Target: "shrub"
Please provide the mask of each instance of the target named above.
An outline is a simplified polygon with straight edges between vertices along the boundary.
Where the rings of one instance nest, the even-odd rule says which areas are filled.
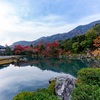
[[[51,82],[48,87],[49,88],[39,89],[36,91],[38,92],[22,92],[17,95],[12,99],[15,100],[59,100],[54,94],[55,81]]]
[[[80,80],[81,85],[82,83],[92,85],[96,85],[96,84],[100,86],[100,68],[84,68],[78,71],[78,83]]]
[[[98,88],[95,92],[94,90],[93,98],[96,100],[100,100],[100,86],[99,89]]]
[[[72,95],[71,100],[100,100],[100,90],[98,85],[84,85],[86,84],[79,86],[72,91],[72,94],[71,97]]]
[[[58,98],[53,94],[48,93],[48,91],[46,92],[40,91],[42,92],[36,92],[32,98],[29,100],[58,100]]]
[[[37,92],[32,93],[32,94],[31,96],[31,92],[24,92],[20,93],[13,98],[13,100],[59,100],[53,93],[49,93],[51,92],[47,89],[40,89],[42,90],[38,90]]]
[[[78,71],[78,78],[76,82],[76,87],[72,92],[71,96],[71,100],[100,100],[100,68],[84,68]]]
[[[53,81],[49,84],[48,89],[49,92],[54,94],[55,92],[55,85],[56,81]]]
[[[16,95],[13,99],[14,100],[32,100],[30,99],[34,96],[34,92],[29,92],[23,91],[25,92],[22,92]]]

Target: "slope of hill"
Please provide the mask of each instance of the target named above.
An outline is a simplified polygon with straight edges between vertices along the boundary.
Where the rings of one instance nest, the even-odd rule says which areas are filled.
[[[1,45],[0,44],[0,49],[5,49],[5,47]]]
[[[30,45],[31,44],[36,45],[40,43],[52,42],[60,40],[62,40],[74,37],[75,36],[82,34],[85,34],[87,30],[91,28],[96,24],[100,23],[100,20],[96,21],[95,21],[86,25],[81,25],[70,31],[66,33],[58,34],[46,37],[42,37],[34,41],[29,42],[27,41],[19,41],[12,44],[11,47],[15,46],[13,45],[18,45],[19,44],[23,46]]]
[[[28,46],[32,43],[28,41],[17,41],[19,42],[15,42],[9,47],[14,47],[15,45]]]

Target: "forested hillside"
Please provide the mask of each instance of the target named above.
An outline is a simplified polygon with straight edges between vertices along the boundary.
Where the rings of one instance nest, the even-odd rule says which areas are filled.
[[[22,55],[32,55],[36,57],[57,57],[62,56],[60,55],[66,56],[70,54],[86,54],[88,52],[92,55],[96,56],[100,56],[100,24],[96,24],[96,25],[87,31],[86,34],[79,35],[72,38],[73,39],[68,39],[52,42],[51,42],[44,44],[41,43],[35,46],[32,45],[32,44],[29,46],[25,46],[17,45],[13,47],[15,48],[11,51],[12,50],[8,50],[13,53],[9,53],[9,54]],[[8,47],[7,46],[4,53],[7,54],[5,53],[9,51],[7,51],[8,49]]]
[[[14,47],[16,45],[27,46],[31,45],[31,44],[35,46],[41,43],[43,44],[47,43],[61,40],[70,39],[78,35],[80,35],[84,34],[91,28],[95,25],[99,23],[100,23],[100,20],[96,21],[90,23],[86,25],[82,25],[78,26],[72,30],[68,32],[56,34],[51,36],[43,37],[40,38],[34,41],[18,41],[12,44],[11,47]]]

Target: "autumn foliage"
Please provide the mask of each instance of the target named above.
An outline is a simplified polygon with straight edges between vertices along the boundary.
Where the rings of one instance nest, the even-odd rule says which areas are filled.
[[[95,50],[91,53],[96,56],[99,55],[100,55],[100,36],[99,36],[95,39],[94,40],[94,44],[93,45],[95,48]]]
[[[100,36],[98,36],[95,40],[94,38],[94,42],[93,46],[97,47],[95,48],[100,48]]]
[[[29,46],[24,46],[24,47],[20,45],[16,45],[15,47],[14,45],[14,50],[13,50],[15,54],[22,54],[22,52],[26,50],[28,47]]]
[[[96,53],[92,53],[97,55],[100,54],[100,24],[99,24],[97,25],[96,25],[92,28],[85,33],[87,34],[81,34],[83,35],[76,36],[70,39],[63,40],[57,41],[50,43],[41,42],[41,43],[35,46],[32,45],[32,44],[29,46],[25,46],[17,45],[15,46],[13,52],[14,50],[14,54],[23,55],[32,55],[38,57],[59,57],[61,55],[70,55],[72,53],[85,53],[89,50],[93,52],[94,52]]]

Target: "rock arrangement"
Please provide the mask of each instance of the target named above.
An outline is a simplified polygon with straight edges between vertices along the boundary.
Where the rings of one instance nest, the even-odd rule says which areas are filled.
[[[74,87],[75,89],[75,78],[71,76],[67,75],[63,76],[60,76],[56,78],[54,78],[48,81],[51,82],[51,80],[55,81],[54,80],[56,81],[55,87],[55,91],[56,95],[62,99],[63,100],[70,100],[70,95],[73,89]]]

